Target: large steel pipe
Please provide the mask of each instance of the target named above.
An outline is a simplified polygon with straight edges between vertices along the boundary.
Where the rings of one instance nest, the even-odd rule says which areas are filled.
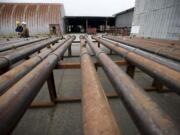
[[[18,51],[12,53],[4,56],[0,56],[0,69],[3,68],[7,67],[17,62],[18,61],[23,59],[37,51],[38,51],[50,44],[55,42],[59,40],[60,38],[61,37],[57,37],[55,38],[51,38],[53,39],[46,40],[34,46],[28,47]]]
[[[19,80],[30,71],[38,64],[44,59],[48,56],[48,54],[55,50],[56,49],[70,39],[70,37],[69,37],[65,40],[61,41],[61,42],[56,44],[50,48],[46,48],[46,50],[45,50],[39,54],[34,57],[30,58],[32,59],[27,60],[21,64],[12,69],[0,76],[0,95],[1,95],[9,88],[15,83]]]
[[[132,51],[130,51],[121,47],[106,41],[95,36],[93,36],[94,39],[102,44],[107,47],[119,54],[123,56],[126,59],[131,62],[143,71],[147,73],[154,78],[155,78],[161,82],[166,86],[168,87],[177,93],[180,94],[180,82],[179,84],[180,76],[180,72],[176,71],[165,66],[154,61],[137,54]]]
[[[128,46],[124,44],[123,44],[107,39],[104,38],[102,39],[113,44],[117,46],[119,46],[126,49],[130,51],[132,51],[147,58],[159,63],[166,66],[170,68],[178,71],[179,73],[180,71],[180,63],[178,62],[176,62],[170,59],[166,58],[163,57],[152,53],[150,53],[146,51],[144,51],[140,49],[134,47]]]
[[[82,101],[83,115],[83,119],[84,135],[101,135],[103,132],[103,135],[119,135],[120,133],[116,122],[105,94],[98,77],[93,63],[89,55],[85,46],[85,40],[81,38],[80,44],[81,42],[81,67],[82,87]]]
[[[32,44],[33,43],[47,39],[47,37],[43,37],[45,38],[35,39],[29,40],[17,43],[14,43],[2,46],[1,48],[0,46],[0,52],[5,51],[16,48],[23,46]]]
[[[16,43],[24,41],[29,40],[29,38],[24,38],[26,39],[22,38],[24,39],[20,38],[16,39],[18,38],[14,39],[6,39],[5,41],[5,39],[1,41],[0,42],[0,46],[7,45],[14,43]]]
[[[71,44],[75,38],[73,35],[73,37],[53,52],[35,68],[30,72],[14,85],[5,93],[1,96],[0,97],[0,134],[4,135],[5,134],[10,134],[31,103],[37,94],[44,83],[52,72],[55,66],[60,58]]]
[[[162,111],[158,105],[148,96],[146,92],[133,81],[121,68],[117,65],[101,50],[95,45],[86,37],[85,37],[88,44],[96,55],[97,59],[99,60],[102,65],[104,70],[115,89],[119,95],[128,111],[135,123],[142,133],[142,134],[149,135],[170,135],[168,134],[178,135],[179,133],[175,127],[174,123],[172,121],[166,113]]]
[[[135,42],[132,40],[126,40],[122,39],[112,36],[102,36],[105,38],[121,43],[131,46],[139,48],[143,50],[148,51],[152,53],[153,53],[169,58],[177,61],[180,62],[180,48],[178,47],[161,46],[160,46],[152,44],[147,44],[146,46],[146,43],[139,42]]]

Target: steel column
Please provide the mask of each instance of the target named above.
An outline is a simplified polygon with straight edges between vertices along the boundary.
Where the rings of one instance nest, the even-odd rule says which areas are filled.
[[[53,71],[52,72],[47,80],[47,83],[49,92],[50,98],[53,103],[56,103],[57,96],[55,84],[54,78]]]
[[[72,54],[71,46],[73,45],[69,46],[68,51],[68,56],[71,56]]]
[[[133,64],[129,63],[128,63],[127,67],[126,72],[131,78],[134,78],[135,70],[135,66]]]

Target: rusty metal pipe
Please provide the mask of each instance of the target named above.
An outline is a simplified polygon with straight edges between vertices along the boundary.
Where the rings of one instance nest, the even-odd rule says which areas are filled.
[[[117,53],[121,55],[126,59],[135,65],[143,71],[145,72],[154,78],[155,78],[166,86],[174,91],[179,94],[180,94],[180,82],[179,84],[180,76],[180,72],[176,71],[165,66],[154,61],[137,54],[132,51],[130,51],[119,46],[117,46],[111,43],[99,38],[95,36],[93,36],[93,38],[105,46],[109,48]]]
[[[55,38],[51,38],[53,39],[46,40],[34,46],[28,47],[26,48],[12,53],[4,56],[0,56],[0,69],[3,68],[7,67],[17,62],[18,61],[23,59],[37,51],[38,51],[50,44],[55,42],[59,40],[60,38],[61,37],[57,37]]]
[[[7,40],[6,38],[6,41],[0,41],[0,46],[7,45],[20,42],[24,41],[29,40],[29,38],[21,39],[23,38],[16,39],[18,38],[14,39],[9,39]]]
[[[170,135],[168,134],[178,135],[179,133],[176,128],[174,124],[168,115],[160,109],[160,107],[149,97],[147,93],[132,80],[121,68],[117,65],[101,50],[95,45],[86,37],[85,38],[88,44],[96,55],[97,59],[99,60],[102,65],[104,70],[112,84],[122,100],[124,105],[127,109],[137,127],[139,128],[142,134],[149,135]]]
[[[0,134],[4,135],[5,134],[10,134],[17,124],[37,94],[44,83],[48,78],[51,73],[52,73],[53,69],[57,63],[60,58],[71,44],[72,42],[75,38],[75,36],[72,36],[70,40],[69,40],[53,52],[48,55],[48,57],[44,60],[35,68],[14,85],[5,93],[1,96],[0,97]]]
[[[9,88],[19,80],[30,71],[44,59],[53,51],[56,50],[56,49],[67,41],[70,40],[70,37],[64,40],[59,43],[56,44],[50,48],[46,48],[46,50],[45,50],[39,54],[26,61],[12,69],[0,76],[0,95],[1,95]]]
[[[143,50],[148,51],[152,53],[154,53],[162,56],[165,57],[175,60],[179,62],[180,62],[180,48],[178,47],[174,47],[164,46],[164,47],[156,45],[150,44],[145,45],[145,43],[139,42],[134,42],[132,39],[131,41],[129,40],[121,39],[114,36],[102,36],[105,38],[121,43],[134,47],[139,48]]]
[[[154,61],[166,66],[179,72],[180,72],[180,63],[178,62],[176,62],[172,60],[158,55],[151,53],[150,53],[146,51],[144,51],[140,49],[134,47],[128,46],[127,45],[116,42],[109,39],[107,39],[103,38],[103,41],[104,40],[117,46],[119,46],[130,51],[132,51],[138,54]],[[102,38],[99,38],[101,39],[102,39]]]
[[[119,132],[118,126],[116,122],[105,94],[98,77],[93,63],[89,55],[85,46],[85,40],[81,38],[80,42],[81,46],[81,67],[82,87],[82,101],[83,115],[83,119],[84,135],[101,135],[103,132],[103,135],[120,135],[120,130]]]
[[[44,38],[29,40],[21,42],[17,43],[16,43],[5,45],[1,47],[0,48],[0,52],[6,51],[12,49],[13,49],[27,45],[29,45],[33,43],[47,39],[47,37],[44,37]]]

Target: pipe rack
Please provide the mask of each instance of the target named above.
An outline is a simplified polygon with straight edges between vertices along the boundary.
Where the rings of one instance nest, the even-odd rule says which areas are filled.
[[[27,109],[32,101],[35,97],[44,83],[48,78],[52,72],[53,69],[57,63],[60,58],[71,44],[75,37],[73,36],[66,42],[60,47],[53,52],[49,54],[47,58],[42,61],[39,65],[26,75],[6,92],[0,97],[0,134],[10,134],[15,127],[16,125]]]
[[[37,51],[38,51],[50,44],[55,42],[59,40],[61,38],[57,37],[55,38],[49,39],[39,43],[37,45],[28,47],[21,50],[19,50],[10,54],[4,56],[0,56],[0,69],[3,68],[5,68],[17,62],[18,61],[23,59]]]
[[[6,51],[12,49],[13,49],[27,45],[29,45],[33,43],[47,39],[47,37],[43,37],[45,38],[35,39],[29,40],[16,43],[9,44],[4,46],[0,47],[0,52]]]
[[[126,49],[106,41],[95,36],[93,36],[94,39],[102,44],[107,47],[124,57],[124,58],[132,63],[143,71],[145,72],[154,78],[161,82],[166,86],[170,88],[177,93],[180,93],[180,82],[179,84],[180,76],[180,72],[176,71],[158,63],[152,60],[142,56],[142,55],[137,54],[132,51],[130,51]]]
[[[134,121],[136,125],[140,130],[142,134],[151,135],[168,135],[170,134],[177,135],[179,134],[175,126],[168,115],[160,109],[156,103],[145,93],[143,89],[136,84],[123,70],[119,67],[100,49],[90,41],[88,37],[85,37],[86,40],[88,44],[96,56],[96,57],[101,63],[106,74],[117,92],[122,100],[123,103],[126,108]]]
[[[30,71],[37,65],[45,59],[48,55],[49,54],[53,51],[55,50],[71,38],[69,36],[67,39],[60,42],[61,43],[56,44],[53,46],[49,48],[45,48],[47,49],[43,51],[42,52],[26,61],[12,69],[5,73],[0,76],[0,95],[1,95],[9,88],[19,80]]]
[[[92,61],[85,46],[85,40],[81,38],[81,67],[82,87],[82,99],[83,117],[84,135],[99,135],[103,132],[103,135],[120,135],[120,132],[112,112],[109,105],[108,101],[106,97],[103,89],[96,73],[96,71]]]
[[[145,43],[141,41],[139,42],[140,41],[136,42],[132,40],[134,39],[128,40],[127,38],[127,40],[123,38],[116,38],[118,37],[107,35],[109,36],[102,36],[105,38],[121,43],[134,47],[139,48],[143,50],[148,51],[152,53],[153,53],[169,58],[177,61],[180,62],[180,50],[179,46],[177,46],[173,47],[169,45],[168,46],[166,45],[162,45],[164,46],[158,45],[158,46],[154,44],[147,43],[147,42]]]

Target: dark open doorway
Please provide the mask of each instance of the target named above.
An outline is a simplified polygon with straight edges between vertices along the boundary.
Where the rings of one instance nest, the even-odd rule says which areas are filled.
[[[52,35],[59,35],[57,36],[61,35],[61,31],[60,26],[59,24],[49,24],[49,28],[51,36]]]
[[[66,32],[69,33],[81,33],[88,32],[88,30],[95,29],[96,29],[97,32],[106,32],[104,31],[110,27],[115,25],[115,21],[113,17],[67,17],[65,18],[66,26]]]

